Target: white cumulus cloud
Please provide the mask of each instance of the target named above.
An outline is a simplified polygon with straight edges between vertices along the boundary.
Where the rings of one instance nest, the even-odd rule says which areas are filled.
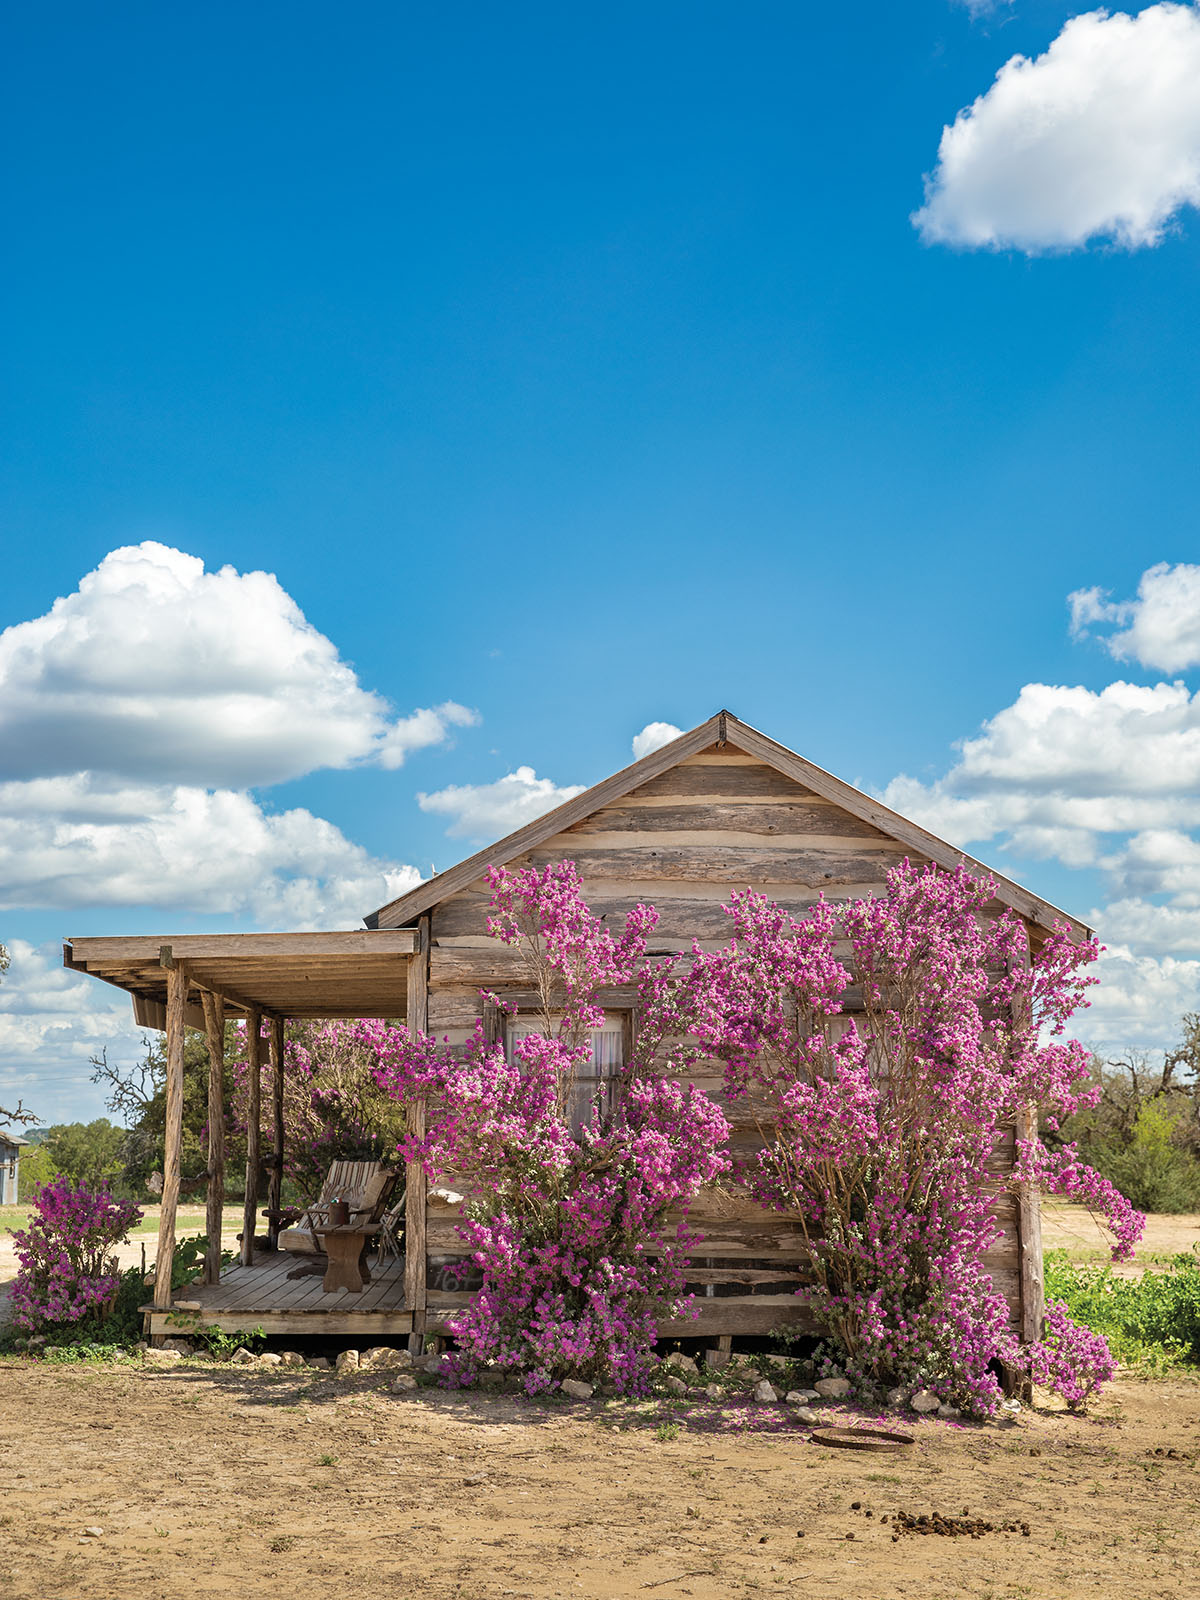
[[[632,751],[635,759],[639,759],[680,737],[683,730],[667,722],[655,721],[646,725],[632,740]]]
[[[262,926],[293,929],[355,927],[368,909],[406,892],[421,880],[416,868],[374,858],[329,822],[299,807],[274,814],[243,792],[168,785],[138,785],[80,774],[0,784],[0,909],[106,906],[186,907],[189,912],[246,918]]]
[[[1156,245],[1179,210],[1200,204],[1200,7],[1160,2],[1135,15],[1097,10],[1071,18],[1044,54],[1032,59],[1017,54],[1003,65],[992,86],[943,130],[935,172],[926,180],[925,204],[912,218],[925,240],[975,248],[1015,248],[1031,254],[1077,248],[1092,240],[1109,240],[1127,248]]]
[[[140,1054],[142,1031],[135,1026],[129,998],[115,989],[62,967],[61,944],[37,946],[19,938],[6,941],[13,961],[0,986],[0,1101],[8,1105],[21,1098],[45,1123],[91,1119],[105,1114],[101,1091],[90,1084],[89,1058],[107,1046],[110,1062],[133,1061]]]
[[[466,837],[485,842],[500,838],[583,792],[584,785],[557,786],[551,779],[537,777],[534,768],[522,766],[493,783],[478,785],[453,785],[433,793],[419,793],[418,800],[421,810],[453,818],[445,832],[452,837]]]
[[[1181,672],[1200,663],[1200,565],[1159,563],[1142,574],[1136,599],[1114,603],[1107,592],[1095,587],[1077,590],[1068,597],[1073,637],[1085,637],[1093,625],[1121,624],[1121,631],[1109,635],[1104,642],[1110,653],[1118,660],[1135,660],[1143,666],[1168,672]]]
[[[474,723],[476,715],[453,701],[394,721],[384,699],[364,689],[333,643],[310,624],[273,575],[264,572],[206,571],[198,557],[149,541],[113,551],[43,616],[14,625],[0,634],[0,778],[25,779],[88,772],[214,788],[266,786],[317,770],[373,761],[394,769],[415,749],[444,742],[451,727]]]

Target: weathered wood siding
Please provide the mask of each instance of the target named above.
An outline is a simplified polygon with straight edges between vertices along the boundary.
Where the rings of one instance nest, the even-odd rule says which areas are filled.
[[[721,909],[732,891],[749,885],[800,915],[820,897],[845,899],[880,891],[887,870],[906,857],[920,865],[925,858],[761,761],[733,750],[710,746],[509,863],[513,868],[571,858],[578,864],[587,901],[595,912],[619,925],[636,902],[654,903],[660,915],[651,951],[690,950],[693,938],[714,949],[728,938],[729,920]],[[785,1323],[803,1325],[812,1319],[797,1295],[802,1237],[798,1224],[734,1193],[704,1195],[687,1220],[704,1238],[694,1251],[690,1280],[698,1297],[699,1318],[664,1327],[664,1334],[763,1334]],[[518,955],[486,935],[487,889],[481,878],[435,907],[431,918],[428,1012],[429,1031],[462,1043],[482,1013],[481,986],[533,1006]],[[1020,1315],[1016,1198],[1004,1192],[996,1203],[1004,1237],[988,1261],[994,1283]],[[458,1208],[435,1195],[429,1198],[426,1234],[434,1286],[437,1263],[464,1253],[454,1226]],[[757,1148],[761,1134],[751,1106],[726,1105],[737,1147]],[[432,1287],[427,1296],[432,1319],[467,1300],[462,1292]],[[723,1103],[719,1066],[692,1068],[688,1078]],[[634,1006],[632,989],[613,989],[598,997],[606,1009],[620,1011]],[[1011,1165],[1011,1143],[996,1159],[998,1175]]]

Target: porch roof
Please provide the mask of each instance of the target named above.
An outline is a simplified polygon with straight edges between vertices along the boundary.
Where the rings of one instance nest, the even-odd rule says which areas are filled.
[[[165,1028],[167,973],[175,965],[185,969],[189,985],[188,1025],[203,1028],[203,1015],[191,992],[205,990],[224,999],[227,1015],[244,1016],[256,1009],[265,1016],[300,1018],[369,1017],[406,1017],[408,964],[417,942],[414,929],[252,934],[206,934],[72,938],[63,945],[64,966],[102,979],[132,995],[135,1019],[142,1027]]]

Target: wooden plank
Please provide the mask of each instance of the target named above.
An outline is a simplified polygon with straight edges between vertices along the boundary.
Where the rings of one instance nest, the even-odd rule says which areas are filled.
[[[267,1336],[330,1337],[361,1337],[373,1339],[411,1334],[413,1317],[405,1310],[366,1312],[341,1311],[327,1314],[309,1312],[258,1312],[250,1314],[234,1311],[212,1311],[206,1309],[194,1314],[197,1325],[216,1328],[228,1333],[250,1332],[257,1328]],[[180,1334],[180,1328],[173,1324],[165,1313],[153,1313],[150,1318],[150,1336],[154,1338]]]
[[[261,1015],[255,1011],[246,1021],[248,1082],[247,1135],[247,1149],[242,1238],[240,1257],[243,1266],[250,1269],[253,1259],[255,1234],[257,1225],[257,1197],[261,1160]]]
[[[573,825],[566,836],[586,838],[592,834],[729,833],[769,836],[828,836],[886,841],[886,835],[866,822],[820,799],[795,801],[794,795],[777,803],[735,803],[711,800],[690,804],[634,805],[608,806]]]
[[[220,1277],[221,1239],[225,1186],[224,1031],[225,1014],[223,1000],[207,991],[202,995],[209,1066],[207,1091],[208,1143],[206,1214],[206,1234],[207,1240],[204,1275],[207,1281],[215,1284]]]
[[[708,896],[663,896],[661,886],[648,885],[645,897],[633,893],[588,895],[589,909],[611,926],[620,929],[632,908],[639,903],[654,903],[659,919],[650,940],[652,948],[665,941],[687,944],[693,937],[705,941],[726,941],[732,934],[732,921],[722,908],[729,900],[730,888],[723,884]],[[437,908],[433,914],[434,940],[486,936],[486,896],[462,893]],[[816,896],[783,892],[771,897],[794,917],[802,920],[816,902]]]
[[[268,1189],[268,1208],[275,1211],[280,1209],[284,1158],[284,1071],[285,1067],[284,1020],[282,1016],[273,1016],[270,1023],[269,1040],[269,1052],[271,1072],[273,1137],[272,1148],[273,1160]],[[275,1247],[278,1238],[279,1226],[277,1219],[269,1219],[268,1237],[271,1248]]]
[[[673,767],[630,790],[625,798],[629,801],[703,799],[712,801],[733,800],[774,801],[797,804],[822,799],[811,790],[768,764],[695,759]]]
[[[188,985],[186,970],[179,964],[167,971],[167,1003],[164,1165],[154,1288],[154,1305],[163,1309],[169,1308],[172,1300],[171,1282],[175,1244],[176,1213],[179,1192],[184,1086],[184,1015]]]
[[[735,885],[793,884],[818,889],[871,882],[881,885],[888,870],[904,859],[906,852],[897,846],[869,853],[808,851],[727,846],[685,846],[657,847],[650,845],[642,848],[583,849],[572,852],[587,890],[587,880],[593,877],[612,881],[633,878],[651,881],[665,879]],[[530,864],[541,867],[562,858],[558,853],[537,849],[530,853]]]
[[[409,1161],[406,1166],[405,1301],[412,1315],[412,1335],[410,1346],[414,1354],[420,1353],[423,1343],[427,1291],[426,1224],[428,1185],[424,1167],[419,1161]],[[415,1038],[428,1032],[430,1024],[429,989],[431,928],[430,918],[426,913],[419,920],[416,953],[409,966],[407,992],[407,1017],[410,1034]],[[423,1138],[426,1130],[426,1113],[424,1103],[411,1106],[408,1116],[408,1130],[415,1138]]]
[[[408,956],[415,948],[413,930],[358,930],[324,932],[168,935],[115,937],[103,936],[77,938],[69,940],[74,962],[127,962],[138,960],[157,962],[161,946],[169,946],[176,960],[213,959],[242,961],[252,957],[290,957],[297,959],[325,956]]]

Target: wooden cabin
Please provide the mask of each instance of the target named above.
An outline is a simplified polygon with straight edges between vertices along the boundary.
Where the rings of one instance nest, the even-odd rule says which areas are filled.
[[[733,890],[749,885],[799,914],[821,894],[833,900],[880,892],[887,870],[903,859],[988,874],[997,884],[995,909],[1014,908],[1027,926],[1033,956],[1056,921],[1084,938],[1086,926],[735,718],[724,712],[365,918],[364,932],[72,940],[65,949],[66,963],[130,990],[138,1019],[168,1033],[168,1135],[158,1287],[148,1320],[152,1337],[169,1332],[170,1297],[164,1272],[173,1247],[184,1026],[207,1026],[216,1061],[224,1015],[251,1017],[251,1046],[269,1054],[268,1093],[276,1093],[275,1148],[269,1157],[252,1147],[248,1169],[271,1168],[271,1195],[278,1200],[283,1021],[290,1017],[404,1016],[410,1028],[463,1042],[481,1017],[489,1030],[513,1027],[479,996],[482,987],[532,1009],[521,957],[486,934],[486,868],[574,860],[592,910],[617,922],[640,899],[660,911],[651,954],[725,942],[729,923],[721,908]],[[319,1279],[287,1280],[289,1262],[255,1247],[251,1184],[240,1265],[222,1274],[215,1254],[204,1284],[183,1292],[189,1314],[227,1329],[258,1325],[268,1333],[421,1334],[436,1331],[465,1295],[442,1287],[438,1269],[461,1254],[453,1195],[429,1191],[419,1166],[407,1171],[405,1257],[359,1294],[323,1294]],[[696,1335],[727,1342],[737,1334],[763,1335],[785,1324],[811,1325],[811,1314],[796,1293],[803,1253],[796,1223],[726,1192],[701,1199],[690,1219],[702,1237],[689,1270],[699,1317],[662,1325],[663,1336]],[[1037,1337],[1042,1313],[1042,1267],[1036,1195],[1003,1193],[996,1203],[1004,1235],[987,1264],[1023,1338]],[[637,1026],[632,988],[602,992],[605,1026],[595,1043],[598,1073],[621,1061]],[[213,1151],[209,1205],[224,1191],[220,1152]],[[753,1139],[753,1128],[730,1107],[735,1140]],[[219,1121],[219,1074],[210,1089],[210,1124]],[[998,1172],[1012,1165],[1012,1135],[996,1158]],[[719,1097],[720,1078],[694,1080]]]
[[[18,1201],[19,1179],[19,1167],[21,1150],[27,1147],[28,1141],[19,1137],[10,1131],[6,1132],[0,1131],[0,1205],[16,1205]]]

